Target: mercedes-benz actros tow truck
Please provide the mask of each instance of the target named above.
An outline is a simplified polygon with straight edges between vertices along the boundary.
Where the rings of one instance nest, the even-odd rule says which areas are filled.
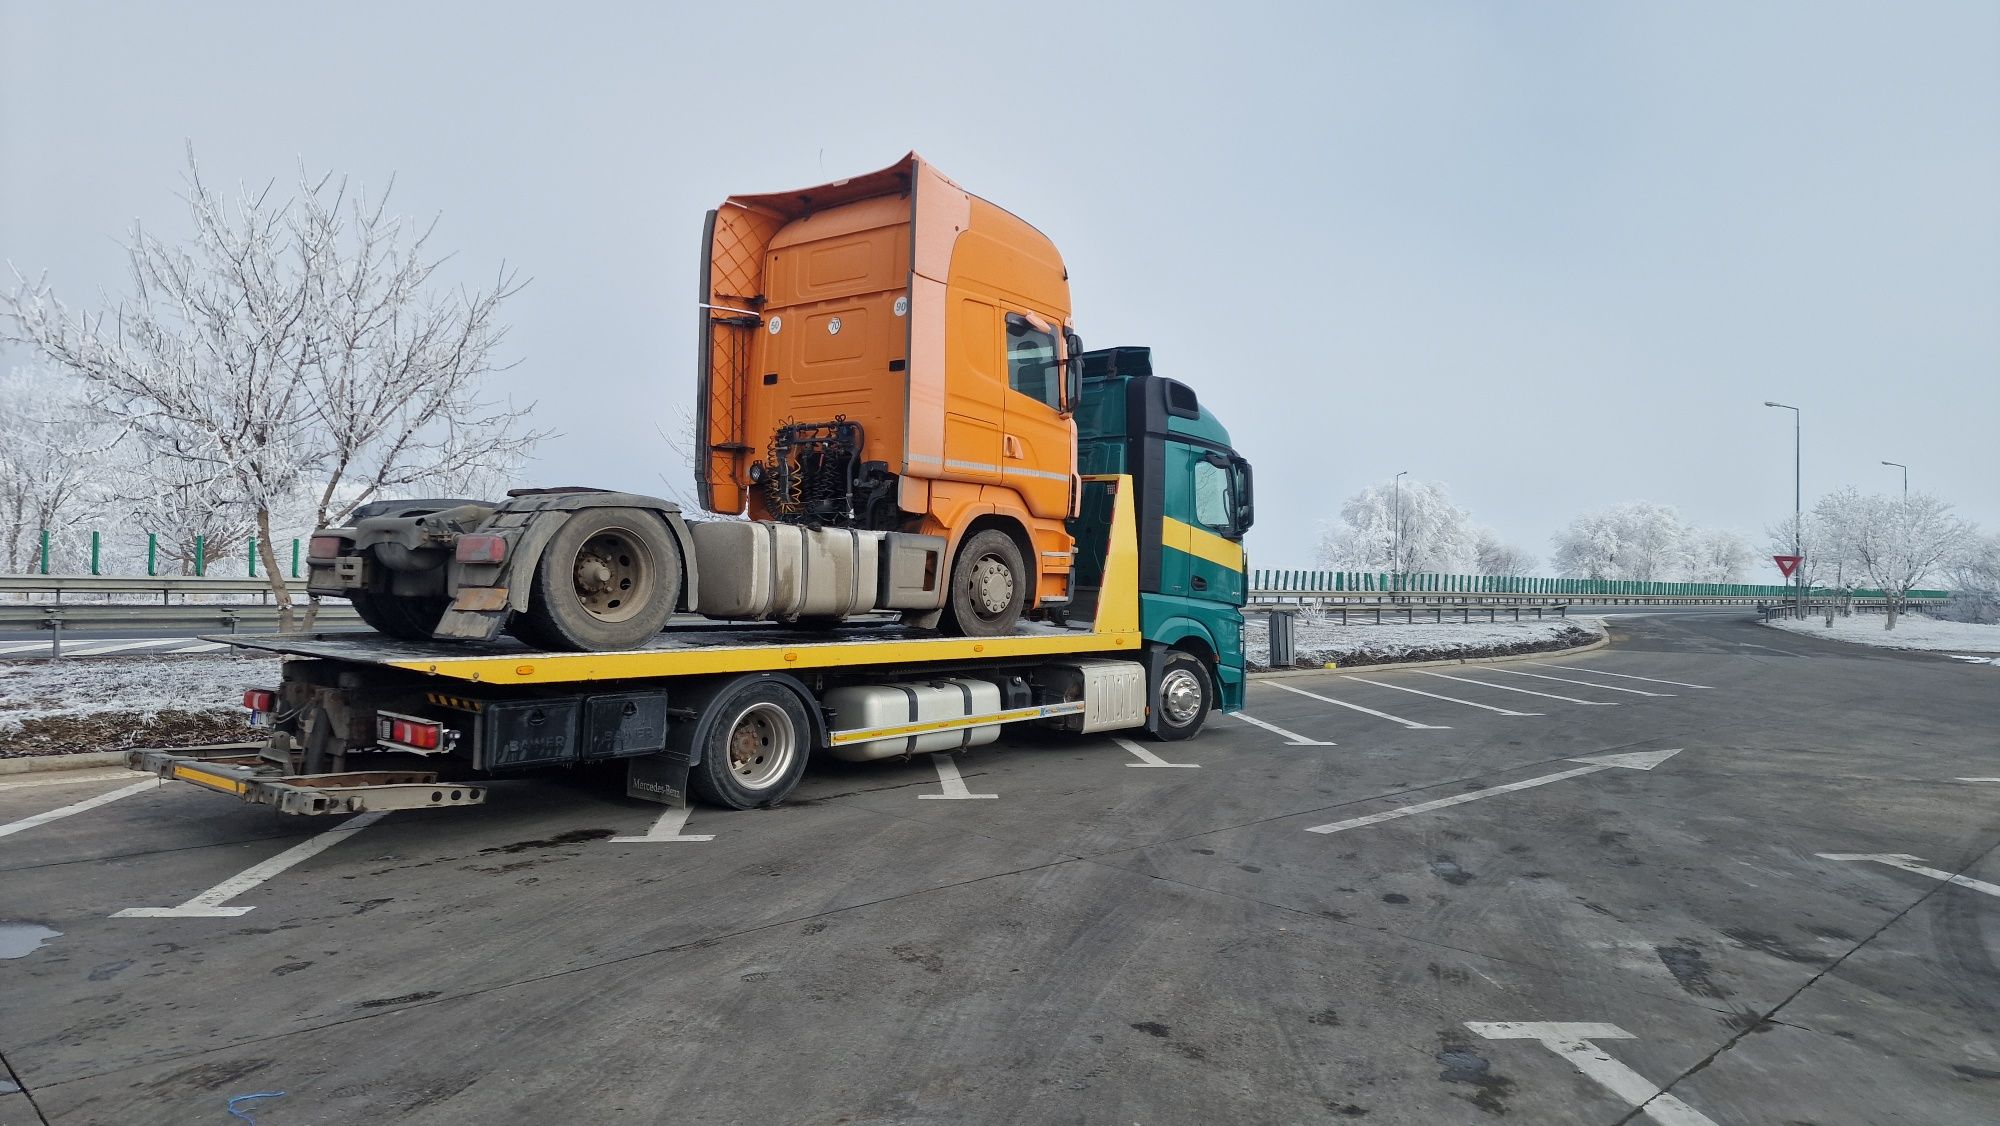
[[[1240,608],[1248,595],[1242,542],[1253,518],[1251,467],[1188,385],[1154,373],[1144,347],[1085,351],[1068,325],[1066,273],[1040,234],[930,172],[913,155],[898,169],[808,192],[732,199],[741,223],[761,224],[757,238],[718,236],[711,214],[704,270],[701,372],[709,456],[695,469],[706,506],[754,518],[682,523],[677,507],[601,490],[523,490],[501,503],[395,501],[315,536],[311,589],[350,596],[381,635],[229,637],[234,644],[287,657],[279,684],[245,692],[253,722],[270,729],[261,749],[132,751],[132,767],[305,815],[478,804],[495,778],[625,760],[628,794],[683,804],[691,796],[729,809],[773,805],[794,788],[817,752],[854,761],[953,751],[994,741],[1004,724],[1025,723],[1074,732],[1141,730],[1161,740],[1191,737],[1213,709],[1240,707],[1244,682]],[[907,375],[899,434],[890,416],[857,413],[855,358],[895,349],[894,320],[908,320],[902,351],[872,383]],[[781,321],[808,334],[790,351],[752,346],[781,335]],[[776,419],[764,460],[741,438]],[[866,327],[867,348],[823,341]],[[827,421],[797,422],[807,404],[836,412]]]

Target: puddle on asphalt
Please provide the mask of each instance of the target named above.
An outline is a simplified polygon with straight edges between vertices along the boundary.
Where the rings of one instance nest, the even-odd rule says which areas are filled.
[[[14,959],[24,957],[38,949],[45,941],[63,935],[59,931],[37,924],[11,923],[0,923],[0,959]]]

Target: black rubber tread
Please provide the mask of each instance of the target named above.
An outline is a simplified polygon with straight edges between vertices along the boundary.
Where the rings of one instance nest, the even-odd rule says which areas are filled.
[[[988,527],[969,536],[961,545],[952,565],[949,594],[940,624],[941,632],[951,635],[974,637],[1002,636],[1013,632],[1032,592],[1033,576],[1029,574],[1018,545],[1007,532]],[[1011,569],[1014,580],[1014,596],[1009,609],[998,618],[982,619],[973,607],[970,574],[970,569],[979,558],[987,555],[997,557]]]
[[[712,700],[708,709],[717,718],[706,734],[698,760],[690,769],[688,782],[691,795],[704,803],[733,810],[774,807],[783,801],[802,779],[812,747],[814,730],[804,706],[793,691],[768,681],[747,683]],[[798,742],[796,755],[784,778],[771,788],[753,791],[744,789],[730,770],[729,742],[733,717],[759,701],[779,704],[790,716]]]
[[[1216,697],[1215,679],[1206,662],[1193,654],[1183,651],[1172,651],[1162,666],[1159,683],[1149,686],[1150,705],[1158,713],[1157,722],[1150,725],[1146,733],[1150,739],[1166,742],[1186,740],[1199,733],[1214,706]],[[1162,705],[1162,693],[1169,676],[1177,670],[1191,670],[1201,685],[1200,708],[1190,722],[1179,726],[1170,725]]]
[[[635,508],[609,507],[581,509],[568,519],[545,546],[535,568],[524,630],[546,649],[576,651],[615,651],[637,647],[664,629],[679,601],[683,569],[673,537],[662,518],[651,512]],[[659,572],[653,604],[623,622],[607,623],[595,618],[579,604],[574,591],[573,567],[576,554],[592,536],[613,526],[631,530],[648,549]]]

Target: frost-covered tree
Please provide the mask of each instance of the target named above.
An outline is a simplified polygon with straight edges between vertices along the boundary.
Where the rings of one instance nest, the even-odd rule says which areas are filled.
[[[1858,573],[1846,557],[1839,537],[1833,534],[1826,521],[1817,511],[1804,513],[1798,527],[1798,550],[1794,550],[1794,522],[1790,519],[1770,523],[1765,530],[1766,551],[1772,556],[1798,554],[1802,556],[1802,561],[1793,577],[1783,582],[1801,582],[1807,587],[1827,587],[1850,584]]]
[[[1951,506],[1933,494],[1918,492],[1904,497],[1864,494],[1849,486],[1821,499],[1814,509],[1839,559],[1850,560],[1871,585],[1881,590],[1887,601],[1884,629],[1894,629],[1907,594],[1959,556],[1975,532],[1970,525],[1951,515]]]
[[[1503,541],[1496,530],[1489,527],[1479,527],[1475,534],[1475,566],[1477,574],[1493,576],[1522,576],[1530,574],[1537,565],[1537,558],[1516,545]]]
[[[1692,532],[1683,543],[1683,575],[1686,581],[1708,583],[1740,583],[1751,558],[1749,546],[1740,535],[1724,530],[1713,529]]]
[[[1344,501],[1339,518],[1324,528],[1318,551],[1320,564],[1337,569],[1381,569],[1399,573],[1472,571],[1477,558],[1475,532],[1468,512],[1450,503],[1447,487],[1443,483],[1405,480],[1398,489],[1393,481],[1365,488]]]
[[[1662,581],[1685,571],[1684,548],[1692,531],[1673,507],[1642,501],[1627,502],[1579,517],[1553,539],[1553,564],[1563,576],[1590,578],[1648,581]]]
[[[171,243],[135,226],[127,244],[131,291],[107,309],[81,314],[61,304],[45,284],[22,281],[0,304],[16,338],[89,385],[97,408],[153,451],[172,451],[175,478],[220,490],[251,514],[275,601],[290,629],[292,601],[272,544],[274,517],[307,489],[314,525],[336,524],[359,502],[416,490],[450,491],[464,477],[512,467],[539,435],[519,430],[525,411],[484,397],[483,384],[505,332],[499,306],[519,285],[504,268],[489,289],[448,289],[434,280],[442,260],[427,247],[435,224],[421,225],[387,210],[387,192],[372,202],[341,179],[304,174],[291,197],[275,200],[271,186],[226,197],[204,182],[190,150],[184,197],[193,234]]]
[[[1951,594],[1945,608],[1945,616],[1955,620],[1987,623],[2000,621],[2000,533],[1988,536],[1970,535],[1957,557],[1946,570]]]
[[[118,441],[118,430],[99,421],[86,408],[77,385],[55,372],[22,368],[0,376],[0,547],[8,573],[28,572],[39,564],[42,531],[53,535],[52,565],[72,572],[87,558],[86,537],[62,535],[102,518],[110,507],[102,473],[106,451]]]

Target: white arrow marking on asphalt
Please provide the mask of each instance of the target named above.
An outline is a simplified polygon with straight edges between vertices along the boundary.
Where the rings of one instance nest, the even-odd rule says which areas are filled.
[[[1430,730],[1450,730],[1447,726],[1430,725],[1408,720],[1383,712],[1335,699],[1277,682],[1267,682],[1272,687],[1304,696],[1327,703],[1392,721],[1409,729]]]
[[[1972,889],[2000,898],[2000,886],[1961,875],[1926,866],[1918,862],[1923,858],[1905,854],[1835,854],[1823,853],[1817,855],[1821,858],[1840,861],[1873,861],[1941,881]]]
[[[1343,678],[1358,682],[1415,694],[1490,711],[1509,716],[1521,717],[1542,716],[1546,713],[1523,713],[1480,703],[1442,695],[1381,681],[1370,680],[1354,676],[1348,675]]]
[[[227,901],[370,826],[386,815],[387,810],[361,813],[339,827],[319,834],[221,883],[178,906],[159,908],[128,908],[115,912],[111,918],[235,917],[254,910],[254,906],[221,906]]]
[[[1661,698],[1673,698],[1676,694],[1667,694],[1577,680],[1570,678],[1561,678],[1503,668],[1491,670],[1496,672],[1526,677],[1532,677],[1557,682],[1597,688],[1601,690],[1616,691],[1650,697]]]
[[[645,843],[704,842],[714,840],[713,835],[688,835],[681,833],[692,812],[691,807],[669,807],[656,821],[643,836],[619,836],[610,838],[612,843]]]
[[[1589,765],[1539,777],[1351,819],[1308,828],[1307,832],[1329,834],[1427,812],[1501,794],[1525,789],[1594,773],[1614,767],[1649,771],[1680,751],[1672,750],[1581,757],[1567,760]]]
[[[1696,689],[1712,690],[1713,686],[1708,686],[1619,673],[1593,668],[1546,664],[1537,666],[1576,672],[1586,672],[1595,675],[1602,675]]]
[[[1123,764],[1129,768],[1200,768],[1198,764],[1173,763],[1164,761],[1154,754],[1137,744],[1121,737],[1113,737],[1113,741],[1129,752],[1139,757],[1143,761]]]
[[[1614,1025],[1598,1023],[1548,1022],[1466,1022],[1466,1027],[1485,1039],[1533,1039],[1567,1060],[1581,1072],[1664,1126],[1716,1126],[1715,1122],[1591,1043],[1592,1039],[1636,1039],[1634,1035]]]
[[[0,826],[0,837],[4,837],[101,806],[110,802],[154,788],[159,784],[159,779],[147,779],[92,798]]]
[[[930,757],[938,773],[941,787],[944,792],[937,794],[918,794],[919,800],[960,800],[997,799],[998,794],[977,794],[969,792],[951,754],[932,754]]]
[[[1417,670],[1422,675],[1451,680],[1501,690],[1560,700],[1587,706],[1620,706],[1612,702],[1595,702],[1515,687],[1495,684],[1439,673]]]
[[[1291,746],[1334,746],[1338,744],[1332,742],[1309,739],[1283,728],[1238,711],[1231,714],[1236,718],[1286,738]]]

